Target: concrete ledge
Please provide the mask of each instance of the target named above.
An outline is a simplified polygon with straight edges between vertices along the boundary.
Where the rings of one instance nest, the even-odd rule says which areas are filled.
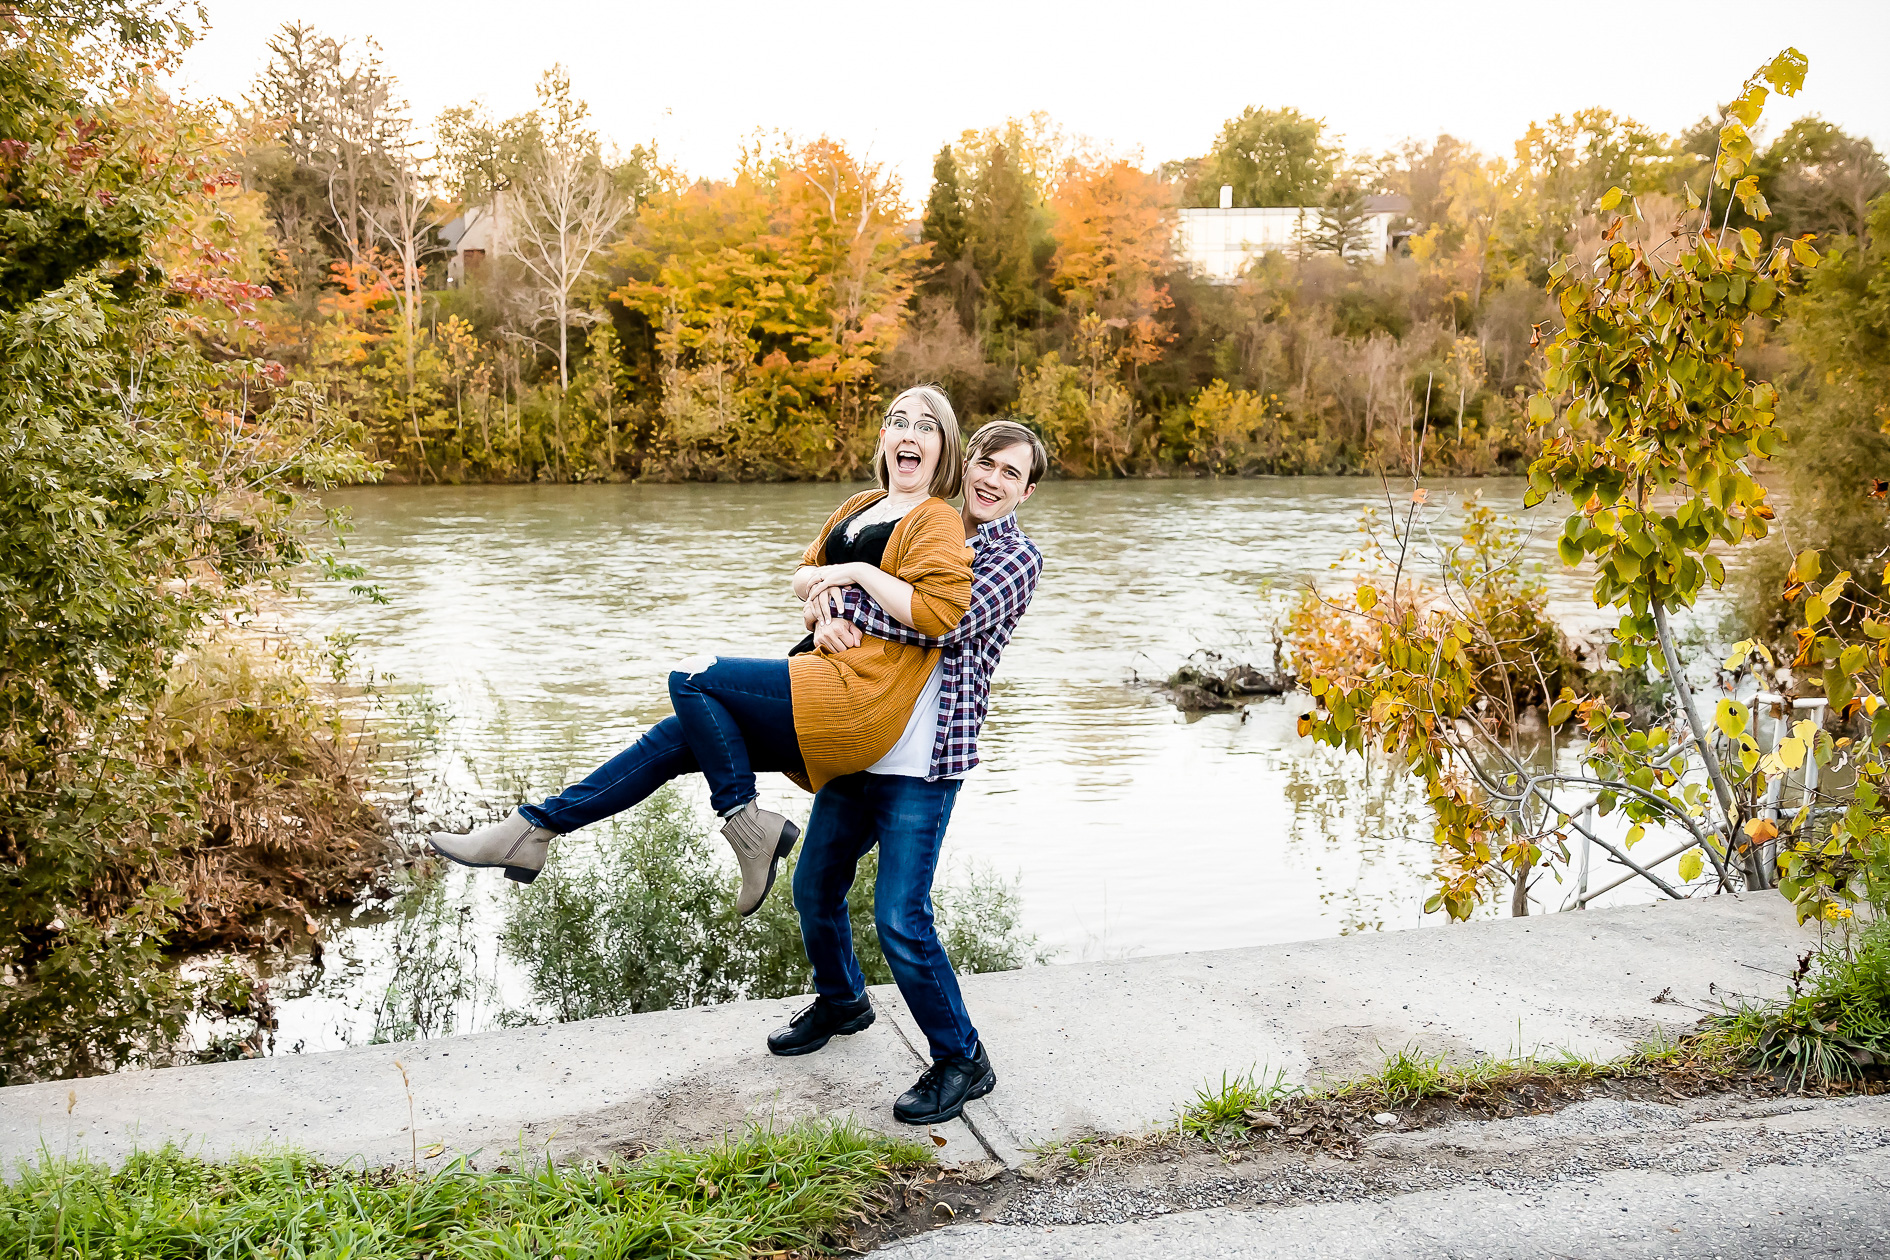
[[[1468,1056],[1566,1048],[1597,1058],[1618,1055],[1660,1029],[1681,1030],[1736,995],[1771,996],[1815,937],[1775,892],[1238,949],[965,977],[966,999],[1000,1074],[997,1092],[939,1131],[942,1160],[1021,1162],[1031,1146],[1094,1133],[1134,1132],[1168,1123],[1198,1088],[1251,1067],[1283,1068],[1292,1080],[1366,1073],[1401,1045]],[[798,1059],[770,1057],[762,1039],[806,999],[759,1001],[320,1054],[137,1072],[0,1089],[0,1164],[69,1151],[117,1161],[133,1150],[176,1140],[213,1155],[279,1144],[333,1159],[407,1160],[414,1144],[398,1061],[408,1068],[419,1145],[482,1152],[482,1166],[519,1146],[560,1156],[604,1153],[667,1140],[708,1141],[744,1123],[847,1116],[883,1130],[908,1132],[891,1119],[890,1103],[923,1069],[922,1039],[893,988],[873,990],[880,1018],[871,1029]]]

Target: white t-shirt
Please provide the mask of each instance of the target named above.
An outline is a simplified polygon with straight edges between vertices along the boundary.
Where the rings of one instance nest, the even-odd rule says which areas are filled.
[[[923,778],[929,775],[936,736],[942,680],[943,658],[936,662],[920,695],[916,701],[907,725],[899,740],[887,754],[867,769],[867,773]],[[959,779],[963,775],[948,776]]]

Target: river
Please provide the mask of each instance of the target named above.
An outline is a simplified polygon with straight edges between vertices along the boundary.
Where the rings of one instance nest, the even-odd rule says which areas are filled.
[[[948,881],[976,864],[1018,881],[1024,927],[1060,960],[1220,948],[1420,925],[1429,877],[1428,828],[1411,787],[1297,737],[1293,726],[1304,700],[1261,702],[1242,715],[1184,716],[1147,684],[1204,647],[1264,663],[1270,651],[1267,629],[1308,580],[1339,580],[1332,568],[1357,543],[1360,509],[1386,503],[1381,486],[1363,478],[1044,484],[1019,515],[1047,561],[1040,588],[1003,661],[981,745],[984,760],[960,795],[946,847]],[[521,787],[542,793],[589,769],[669,712],[665,679],[672,662],[694,652],[778,656],[801,632],[787,582],[802,548],[845,490],[829,484],[362,488],[329,495],[354,521],[344,558],[365,568],[388,602],[352,598],[343,584],[314,584],[303,607],[312,631],[356,635],[356,668],[388,675],[384,691],[444,723],[422,755],[422,773],[451,781],[466,801],[509,808]],[[282,989],[282,1046],[318,1050],[362,1039],[361,994],[384,978],[385,930],[372,919],[334,925],[326,976]],[[1528,553],[1548,564],[1554,610],[1578,630],[1597,624],[1583,578],[1559,570],[1550,540],[1558,518],[1540,511]],[[1443,528],[1464,491],[1519,513],[1523,483],[1491,480],[1431,489]],[[495,872],[459,878],[475,925],[509,892]],[[804,817],[807,798],[781,778],[764,779],[763,802]],[[497,989],[509,985],[505,964],[491,961]]]

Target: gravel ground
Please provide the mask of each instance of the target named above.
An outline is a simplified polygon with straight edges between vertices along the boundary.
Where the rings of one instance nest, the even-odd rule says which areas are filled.
[[[1353,1157],[1313,1154],[1264,1142],[1217,1152],[1156,1145],[1037,1181],[1012,1176],[984,1187],[937,1187],[958,1225],[895,1246],[910,1260],[958,1260],[971,1257],[1153,1256],[1581,1256],[1890,1256],[1890,1096],[1812,1099],[1725,1094],[1666,1103],[1615,1097],[1593,1097],[1552,1113],[1488,1121],[1463,1120],[1412,1132],[1388,1131],[1365,1140]]]

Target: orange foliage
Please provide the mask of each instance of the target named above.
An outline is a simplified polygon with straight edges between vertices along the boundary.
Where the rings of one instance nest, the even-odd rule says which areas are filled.
[[[1058,247],[1053,263],[1053,279],[1072,307],[1082,314],[1094,313],[1124,334],[1120,357],[1130,366],[1156,361],[1174,335],[1161,321],[1161,313],[1173,305],[1161,278],[1171,267],[1174,210],[1169,192],[1157,176],[1141,171],[1125,159],[1085,163],[1071,162],[1058,182],[1051,201]]]

